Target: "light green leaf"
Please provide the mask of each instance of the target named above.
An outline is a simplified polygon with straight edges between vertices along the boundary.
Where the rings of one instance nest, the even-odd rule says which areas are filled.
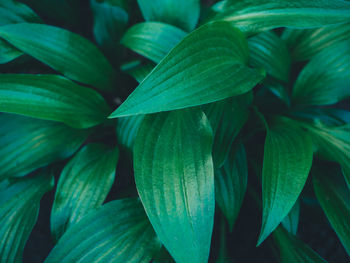
[[[186,32],[174,26],[168,24],[157,22],[146,22],[137,24],[128,29],[128,30],[122,38],[121,43],[130,49],[139,54],[151,60],[156,63],[158,63],[168,54],[170,50],[184,38],[187,34]]]
[[[132,116],[120,118],[117,121],[116,131],[118,144],[120,145],[130,153],[132,154],[133,152],[133,148],[135,139],[140,126],[143,120],[145,115],[139,115],[137,116]]]
[[[28,22],[39,23],[42,21],[41,20],[29,7],[24,4],[19,2],[20,1],[8,0],[1,0],[0,5],[0,26],[10,24]]]
[[[14,47],[4,40],[3,41],[0,37],[0,64],[8,63],[9,62],[17,58],[22,55],[23,55],[23,52],[20,51]]]
[[[19,23],[0,27],[0,37],[8,42],[23,52],[43,62],[72,80],[91,85],[102,90],[114,90],[114,80],[115,76],[112,67],[97,47],[87,40],[80,36],[64,29],[48,25],[25,23]]]
[[[111,118],[140,114],[144,114],[185,108],[213,102],[244,93],[250,90],[264,77],[264,73],[260,70],[252,69],[246,66],[248,59],[248,45],[242,33],[234,28],[227,22],[215,22],[204,25],[187,36],[176,46],[171,51],[140,84],[136,89],[118,109],[112,113]]]
[[[98,1],[100,0],[90,0],[91,6],[93,12],[94,20],[93,31],[95,40],[105,53],[110,57],[117,60],[120,52],[120,46],[117,44],[121,38],[127,26],[129,18],[128,13],[124,9],[121,4],[116,1],[110,0]]]
[[[87,263],[98,262],[121,263],[149,263],[154,255],[160,250],[161,245],[152,228],[138,199],[123,199],[110,202],[106,204],[82,218],[79,222],[68,229],[51,252],[44,263]]]
[[[328,47],[313,57],[311,61],[303,68],[297,79],[293,89],[293,99],[295,104],[322,105],[333,104],[349,96],[350,96],[350,41],[346,41]]]
[[[111,111],[109,107],[104,100],[102,96],[92,89],[80,86],[69,80],[61,76],[55,75],[41,75],[19,74],[0,74],[0,111],[19,114],[31,117],[62,122],[74,128],[87,128],[101,123],[106,120],[108,115]]]
[[[286,217],[283,219],[282,224],[285,229],[290,233],[296,236],[299,223],[300,209],[300,200],[298,199],[293,207]]]
[[[349,188],[347,188],[344,180],[337,170],[331,170],[331,173],[328,174],[326,173],[327,169],[321,168],[323,169],[318,168],[313,174],[314,190],[318,200],[328,219],[331,225],[335,231],[346,251],[350,256],[350,193]],[[327,166],[324,168],[328,168]]]
[[[266,69],[266,73],[277,79],[288,83],[289,78],[291,63],[290,55],[286,44],[284,40],[280,39],[273,31],[268,31],[255,36],[248,39],[248,43],[250,52],[250,64],[255,67],[262,67]]]
[[[231,149],[229,156],[225,162],[223,167],[215,171],[215,199],[226,218],[229,224],[230,231],[232,232],[233,227],[239,213],[245,194],[247,187],[248,173],[246,152],[242,143],[240,143]]]
[[[252,92],[248,92],[248,93],[206,105],[204,106],[204,110],[211,124],[214,134],[214,140],[212,153],[213,157],[214,167],[217,168],[221,167],[224,163],[227,157],[232,144],[234,140],[247,120],[249,116],[249,110],[248,108],[252,102],[253,98]]]
[[[195,27],[198,21],[200,13],[200,0],[137,0],[144,18],[147,21],[157,21],[162,22],[176,26],[183,29],[187,31],[192,31]]]
[[[78,222],[88,212],[97,208],[102,204],[110,190],[114,181],[116,168],[119,155],[118,148],[110,149],[102,144],[88,144],[75,155],[64,168],[59,179],[54,202],[51,214],[51,231],[56,241],[60,238],[63,233],[70,227]]]
[[[277,227],[290,211],[297,200],[305,184],[311,167],[313,155],[313,145],[310,136],[300,128],[286,119],[280,118],[277,123],[268,128],[264,149],[264,155],[262,175],[263,212],[262,227],[258,242],[258,245],[262,243],[273,230]]]
[[[23,178],[16,180],[11,184],[0,190],[0,256],[1,262],[21,263],[23,250],[29,236],[37,220],[41,197],[47,192],[52,189],[54,182],[54,178],[45,171],[42,171],[39,175]]]
[[[208,259],[213,225],[215,204],[214,189],[214,173],[211,155],[212,143],[212,133],[209,122],[204,114],[197,108],[150,115],[146,116],[139,129],[134,148],[134,168],[136,185],[143,205],[156,233],[176,262],[181,263],[206,263]]]
[[[346,24],[334,25],[328,26],[315,29],[285,29],[281,37],[286,40],[287,44],[292,55],[293,60],[297,61],[301,61],[308,60],[321,51],[334,44],[350,39],[350,23],[344,23]]]
[[[304,28],[317,27],[349,21],[350,17],[350,3],[342,0],[316,0],[318,1],[302,0],[291,1],[289,0],[243,0],[239,1],[233,0],[227,0],[220,4],[220,8],[215,9],[220,13],[214,18],[216,19],[229,21],[244,32],[248,34],[252,34],[280,27]]]
[[[281,260],[282,263],[326,263],[326,261],[320,257],[317,253],[313,251],[310,247],[305,244],[295,236],[289,233],[281,226],[274,231],[273,235],[275,242],[279,248]]]
[[[18,115],[6,114],[0,114],[0,167],[0,180],[9,177],[14,177],[23,176],[39,168],[58,160],[61,160],[69,157],[77,150],[91,132],[90,130],[81,130],[73,129],[65,125],[56,122],[46,121],[23,117]]]

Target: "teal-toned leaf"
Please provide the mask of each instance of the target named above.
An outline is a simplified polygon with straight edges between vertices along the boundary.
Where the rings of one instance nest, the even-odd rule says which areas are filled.
[[[78,130],[56,122],[46,121],[23,117],[18,115],[6,114],[0,114],[0,167],[0,180],[9,177],[23,176],[54,161],[65,159],[72,155],[80,146],[91,132],[90,130]]]
[[[284,219],[282,222],[283,227],[290,233],[296,236],[299,223],[300,209],[300,200],[298,200],[293,207],[286,217]]]
[[[141,61],[137,60],[138,61],[133,61],[126,63],[121,66],[121,70],[126,73],[133,77],[139,83],[143,81],[148,74],[152,71],[155,66],[153,63],[142,64]]]
[[[290,55],[286,44],[284,40],[280,39],[273,31],[269,31],[257,35],[248,39],[248,43],[250,52],[250,64],[255,67],[261,67],[265,68],[266,72],[273,77],[284,82],[288,82],[289,78],[291,63]]]
[[[302,0],[291,1],[287,0],[243,0],[239,1],[233,0],[227,0],[220,4],[220,8],[215,8],[219,13],[214,19],[230,21],[237,27],[248,34],[252,34],[280,27],[304,28],[317,27],[349,21],[350,17],[350,2],[339,0],[316,0],[318,1]]]
[[[111,118],[140,114],[144,114],[185,108],[213,102],[244,93],[250,90],[264,77],[264,73],[260,70],[252,69],[246,66],[248,59],[248,45],[242,33],[234,28],[227,22],[215,22],[204,25],[187,36],[176,46],[171,51],[140,84],[136,89],[118,109],[112,113]]]
[[[134,168],[136,185],[143,205],[157,235],[177,263],[191,262],[196,263],[206,263],[208,259],[213,225],[215,204],[214,189],[214,173],[211,155],[212,143],[212,133],[209,122],[204,114],[197,108],[150,115],[145,117],[139,129],[134,148]]]
[[[206,105],[205,104],[204,110],[211,124],[214,134],[214,140],[212,153],[213,157],[214,167],[217,168],[221,167],[224,163],[227,157],[232,144],[234,140],[247,120],[249,116],[249,110],[248,108],[252,102],[253,96],[252,92],[248,92],[248,93]]]
[[[78,35],[64,29],[48,25],[25,23],[20,23],[0,27],[0,37],[8,42],[23,52],[41,61],[71,79],[76,81],[94,86],[102,90],[110,90],[114,88],[114,74],[113,69],[109,63],[98,48],[89,41]]]
[[[4,40],[0,39],[0,64],[1,64],[7,63],[17,58],[22,55],[23,55],[23,52],[20,51],[14,47]]]
[[[305,244],[295,236],[289,233],[281,226],[274,231],[273,235],[275,242],[279,248],[281,261],[283,263],[326,263],[326,261],[320,257],[317,253],[313,251],[310,247]]]
[[[134,143],[136,137],[140,126],[143,120],[145,115],[139,115],[137,116],[131,116],[127,117],[119,118],[117,122],[116,131],[118,144],[120,145],[130,153],[132,154],[133,153],[133,149]]]
[[[168,54],[170,50],[182,40],[187,34],[186,32],[174,26],[168,24],[157,22],[146,22],[137,24],[128,29],[128,30],[123,37],[121,43],[130,49],[139,54],[151,60],[156,63],[158,63]]]
[[[19,74],[0,74],[0,111],[19,114],[31,117],[62,122],[75,128],[87,128],[101,123],[106,120],[107,116],[111,111],[109,107],[104,100],[102,96],[92,89],[80,86],[69,80],[61,76],[55,75],[41,75]]]
[[[330,223],[339,238],[347,253],[350,255],[350,193],[349,189],[346,185],[345,181],[337,170],[333,171],[333,169],[331,173],[326,173],[327,169],[315,169],[313,176],[314,188],[316,196]]]
[[[97,0],[90,0],[92,11],[93,11],[94,21],[93,31],[95,40],[105,53],[110,57],[114,59],[118,59],[118,55],[120,55],[120,47],[118,44],[125,30],[128,23],[129,18],[128,14],[121,4],[118,3],[118,1],[108,0],[101,1]]]
[[[60,238],[63,233],[70,227],[78,222],[88,212],[97,208],[102,204],[110,190],[114,181],[117,162],[119,153],[117,148],[111,149],[101,144],[89,144],[80,150],[70,161],[64,168],[59,179],[56,191],[55,198],[51,214],[51,231],[56,241]]]
[[[294,103],[299,104],[320,105],[333,104],[349,96],[350,96],[350,92],[349,88],[350,82],[350,41],[346,41],[328,47],[313,57],[311,61],[303,68],[297,79],[293,89],[293,97]]]
[[[229,224],[230,231],[232,232],[233,227],[239,213],[245,194],[247,187],[248,173],[246,152],[242,143],[239,143],[237,147],[232,147],[229,156],[223,166],[223,167],[215,171],[215,197],[216,201],[226,218]]]
[[[198,21],[200,13],[200,0],[137,0],[144,18],[147,21],[157,21],[162,22],[176,26],[185,30],[190,31],[194,29]]]
[[[0,5],[0,26],[10,24],[27,22],[40,23],[41,19],[26,5],[18,1],[12,0],[1,0]]]
[[[321,51],[325,49],[330,46],[346,40],[350,39],[350,23],[344,23],[346,24],[334,25],[328,26],[315,29],[285,29],[281,37],[286,40],[287,44],[292,55],[293,60],[298,61],[308,60]]]
[[[41,172],[41,174],[34,176],[23,178],[15,181],[6,187],[0,190],[0,258],[1,262],[21,263],[23,250],[29,236],[36,222],[39,212],[40,200],[45,193],[52,189],[54,182],[53,177],[45,172]]]
[[[161,245],[153,230],[151,225],[148,220],[141,204],[138,199],[123,199],[110,202],[106,204],[82,218],[79,222],[68,229],[51,252],[44,263],[74,263],[78,262],[83,263],[99,262],[120,263],[149,263],[154,255],[159,251]]]
[[[267,237],[281,222],[290,211],[297,200],[305,184],[311,167],[313,155],[313,145],[310,136],[300,128],[290,122],[286,119],[280,119],[277,123],[268,128],[264,149],[264,155],[262,175],[263,212],[262,227],[258,242],[260,245]]]

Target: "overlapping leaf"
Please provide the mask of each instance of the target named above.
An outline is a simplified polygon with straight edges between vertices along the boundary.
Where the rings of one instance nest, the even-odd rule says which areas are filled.
[[[94,86],[102,90],[110,90],[114,88],[114,74],[113,69],[106,59],[97,47],[87,40],[76,34],[57,27],[46,25],[30,23],[20,23],[0,27],[0,37],[8,42],[23,52],[41,61],[71,79],[76,81]]]
[[[151,60],[156,63],[159,63],[173,47],[177,44],[186,36],[186,32],[174,26],[168,24],[157,22],[146,22],[137,24],[128,29],[123,38],[120,42],[135,52]]]
[[[70,227],[78,222],[88,212],[97,208],[102,204],[110,190],[114,181],[117,162],[119,153],[117,148],[111,149],[101,144],[89,144],[79,151],[64,168],[59,179],[54,202],[51,214],[51,229],[55,240],[58,240],[63,233]]]
[[[299,223],[300,211],[300,200],[298,200],[293,207],[286,217],[284,219],[282,222],[283,227],[290,233],[296,236]]]
[[[238,215],[244,198],[247,186],[248,172],[246,154],[243,144],[239,144],[238,146],[232,148],[230,154],[222,168],[215,171],[215,199],[223,213],[227,219],[229,224],[230,230],[231,231]]]
[[[56,122],[46,121],[23,117],[18,115],[6,114],[0,114],[0,167],[0,180],[9,177],[23,176],[37,169],[53,162],[57,160],[61,160],[69,157],[76,151],[85,140],[91,131],[89,130],[78,130]]]
[[[69,229],[62,237],[46,259],[44,263],[74,263],[78,262],[83,263],[99,262],[120,263],[149,263],[153,256],[161,249],[161,244],[155,234],[138,199],[123,199],[110,202],[95,211],[91,212],[80,221]]]
[[[146,21],[157,21],[162,22],[176,26],[185,30],[190,31],[194,29],[198,21],[200,13],[200,0],[138,0],[139,5],[142,13]]]
[[[259,244],[276,228],[290,211],[297,200],[303,188],[308,176],[311,167],[313,154],[313,148],[312,141],[309,135],[294,124],[285,119],[280,118],[277,122],[268,129],[264,148],[264,155],[262,175],[263,211],[262,227],[258,243]]]
[[[214,140],[212,153],[213,157],[214,167],[217,168],[221,167],[225,161],[228,155],[231,146],[234,140],[247,120],[249,116],[249,110],[248,108],[252,102],[253,96],[252,92],[248,92],[248,93],[206,105],[204,106],[204,110],[211,124],[214,134]]]
[[[159,112],[185,108],[213,102],[244,93],[250,90],[264,77],[264,73],[260,70],[252,69],[246,66],[248,58],[248,47],[245,39],[241,32],[232,27],[229,22],[215,22],[204,25],[187,36],[175,47],[171,51],[141,83],[131,95],[127,99],[110,117],[112,118],[133,115]]]
[[[326,263],[326,261],[313,251],[310,247],[305,244],[295,236],[289,233],[281,226],[274,231],[273,237],[279,249],[280,253],[281,262],[284,263]]]
[[[214,173],[211,155],[212,141],[212,133],[209,122],[203,112],[197,108],[150,115],[146,116],[139,129],[134,148],[134,165],[136,185],[142,202],[149,218],[158,236],[169,252],[178,263],[194,262],[203,263],[208,260],[214,216],[215,199],[214,194]]]
[[[41,19],[26,5],[18,1],[10,0],[1,0],[0,5],[0,26],[17,23],[29,22],[36,23],[40,23]]]
[[[319,169],[314,170],[313,177],[314,187],[315,193],[331,225],[337,234],[347,253],[350,255],[350,193],[349,188],[346,187],[346,183],[337,170],[330,170],[330,173],[326,174],[327,169]]]
[[[300,104],[320,105],[333,104],[349,96],[350,92],[349,88],[350,82],[350,41],[345,41],[328,47],[313,57],[311,61],[305,66],[299,75],[293,89],[293,99],[295,103]]]
[[[304,28],[317,27],[349,21],[350,17],[350,3],[342,0],[320,0],[316,1],[304,0],[288,1],[290,0],[243,0],[239,1],[233,0],[228,0],[219,3],[214,9],[219,13],[214,19],[229,21],[244,32],[248,34],[253,34],[275,28],[282,27]]]
[[[86,128],[97,125],[104,121],[111,111],[109,107],[101,96],[95,90],[80,86],[65,78],[57,75],[40,75],[18,74],[0,74],[0,111],[19,114],[37,118],[62,122],[70,126],[77,128]]]
[[[40,201],[43,195],[48,191],[52,189],[54,182],[53,177],[46,172],[48,171],[42,171],[39,175],[18,179],[0,190],[0,256],[1,262],[21,263],[23,250],[26,242],[36,222],[39,211]]]
[[[22,55],[23,55],[23,52],[20,51],[14,47],[4,40],[0,39],[0,64],[1,64],[7,63],[17,58]]]
[[[154,63],[150,63],[142,64],[141,61],[137,60],[136,61],[132,61],[124,64],[124,65],[121,66],[121,70],[126,73],[133,77],[139,83],[143,81],[148,74],[152,71],[155,66]]]
[[[121,118],[118,119],[116,130],[117,138],[118,143],[125,149],[130,153],[133,153],[133,148],[135,139],[139,128],[143,120],[145,115],[140,115],[138,116],[132,116]]]
[[[288,46],[291,52],[293,60],[298,61],[308,60],[321,51],[326,48],[337,43],[350,39],[350,23],[343,23],[345,24],[327,26],[315,29],[285,29],[281,37],[286,40]]]
[[[290,73],[291,61],[288,49],[286,44],[284,40],[280,39],[273,31],[268,31],[255,36],[248,39],[248,43],[250,52],[250,63],[252,66],[265,68],[266,72],[270,75],[279,80],[283,81],[288,82]]]

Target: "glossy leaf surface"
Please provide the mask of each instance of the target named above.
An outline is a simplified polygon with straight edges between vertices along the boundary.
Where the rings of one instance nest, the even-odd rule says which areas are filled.
[[[39,175],[18,179],[5,187],[0,189],[0,256],[1,262],[5,262],[22,263],[22,254],[27,240],[37,220],[41,198],[47,191],[51,190],[54,184],[53,177],[43,170]]]
[[[161,245],[152,228],[138,199],[122,199],[107,203],[95,211],[91,212],[80,221],[69,229],[62,237],[46,259],[44,263],[85,263],[98,262],[121,263],[149,263],[155,253],[160,250]]]
[[[157,22],[146,22],[137,24],[128,29],[121,41],[125,46],[137,53],[151,60],[156,63],[158,63],[167,55],[169,51],[185,37],[187,33],[184,31],[174,26],[168,24]]]
[[[59,179],[56,191],[55,198],[51,214],[51,229],[55,240],[58,240],[63,233],[70,227],[78,222],[88,212],[97,208],[102,204],[110,190],[114,181],[116,169],[119,153],[117,148],[111,149],[102,144],[88,144],[75,155],[64,168]]]
[[[209,122],[203,112],[197,108],[150,115],[146,116],[139,129],[134,148],[134,165],[136,185],[147,214],[158,236],[177,263],[193,262],[204,263],[208,260],[214,216],[215,201],[214,192],[214,173],[211,155],[212,141],[212,133]]]
[[[350,2],[339,0],[319,0],[315,1],[305,0],[298,0],[294,1],[284,0],[243,0],[239,1],[233,0],[227,0],[222,3],[216,9],[219,13],[215,19],[224,20],[229,21],[244,32],[248,34],[252,34],[280,27],[306,28],[317,27],[349,21],[350,17]]]
[[[198,21],[200,13],[200,0],[137,0],[144,18],[147,21],[157,21],[167,23],[176,26],[185,30],[190,31],[194,29]]]
[[[233,96],[242,94],[250,90],[264,77],[264,73],[258,70],[247,67],[248,57],[248,48],[247,43],[242,33],[235,29],[227,22],[215,22],[204,25],[187,36],[176,46],[171,51],[140,84],[136,89],[118,109],[112,113],[111,118],[140,114],[144,114],[185,108],[217,101]]]
[[[57,71],[69,78],[76,81],[94,86],[102,90],[110,90],[114,88],[114,74],[113,69],[101,52],[94,44],[80,36],[64,29],[48,25],[29,23],[19,23],[0,27],[0,37],[8,42],[23,52],[35,58],[48,65]]]
[[[80,86],[69,80],[61,76],[55,75],[41,75],[19,74],[0,74],[0,111],[19,114],[31,117],[62,122],[75,128],[87,128],[99,124],[105,120],[111,110],[104,100],[102,96],[92,89]]]
[[[41,19],[26,5],[18,1],[10,0],[2,0],[0,3],[0,26],[10,24],[27,22],[40,23]]]
[[[308,134],[286,119],[280,119],[279,122],[273,125],[267,131],[264,149],[264,156],[262,173],[263,215],[261,232],[259,238],[258,244],[265,240],[268,235],[276,228],[290,211],[297,200],[303,188],[308,176],[311,167],[313,155],[313,146],[312,141]]]
[[[33,171],[38,168],[42,167],[55,161],[67,158],[75,152],[85,140],[90,133],[90,130],[77,130],[56,122],[46,121],[23,117],[18,115],[6,114],[0,114],[0,145],[3,147],[0,147],[0,180],[7,177],[14,177],[23,176]]]

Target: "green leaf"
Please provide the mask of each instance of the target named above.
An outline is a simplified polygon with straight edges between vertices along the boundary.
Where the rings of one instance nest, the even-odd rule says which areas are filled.
[[[216,19],[229,21],[245,33],[252,34],[280,27],[304,28],[317,27],[344,22],[350,20],[350,3],[342,0],[320,0],[316,1],[304,0],[298,0],[294,1],[286,0],[243,0],[239,1],[233,0],[227,0],[222,3],[215,9],[220,13],[214,18]]]
[[[44,263],[85,263],[98,262],[121,263],[149,263],[156,252],[160,251],[161,245],[150,224],[138,199],[123,199],[110,202],[106,204],[82,218],[79,222],[68,229],[51,252]]]
[[[248,45],[242,33],[234,28],[227,22],[215,22],[204,25],[187,36],[176,46],[171,51],[142,82],[120,107],[109,117],[113,118],[139,114],[144,114],[185,108],[213,102],[237,95],[245,93],[253,88],[264,76],[264,72],[246,66],[248,58]]]
[[[274,231],[273,235],[275,242],[279,248],[281,260],[282,263],[326,263],[326,261],[320,257],[317,253],[313,251],[310,247],[305,244],[295,236],[289,233],[281,226]]]
[[[26,5],[18,1],[10,0],[1,0],[0,5],[0,26],[10,24],[27,22],[31,22],[35,23],[36,22],[40,23],[41,19]]]
[[[0,256],[1,262],[7,262],[18,263],[22,262],[22,256],[24,247],[31,232],[37,220],[41,197],[47,192],[52,189],[54,182],[53,177],[47,174],[47,172],[42,172],[38,175],[24,178],[17,180],[0,190]]]
[[[291,65],[291,61],[288,48],[284,40],[280,39],[273,31],[268,31],[255,36],[248,39],[248,43],[250,52],[250,64],[255,67],[261,67],[265,68],[266,72],[273,77],[284,82],[288,82],[289,78],[290,71]]]
[[[214,167],[217,168],[221,167],[224,163],[227,157],[230,150],[232,144],[234,140],[246,122],[249,116],[249,110],[248,108],[252,102],[253,98],[252,92],[248,92],[248,93],[238,96],[230,98],[207,105],[205,105],[204,110],[211,124],[214,134],[214,140],[212,153],[213,157]]]
[[[300,200],[298,199],[293,207],[286,217],[283,219],[282,224],[285,229],[290,233],[296,236],[299,223],[300,209]]]
[[[247,187],[248,173],[246,152],[242,143],[239,143],[237,147],[232,147],[230,154],[223,167],[215,171],[215,199],[226,218],[229,224],[230,232],[232,232],[234,224],[239,213],[245,194]]]
[[[80,86],[69,80],[61,76],[55,75],[41,75],[19,74],[0,74],[0,111],[19,114],[31,117],[62,122],[74,128],[87,128],[101,123],[106,120],[108,115],[111,111],[109,107],[104,100],[102,96],[92,89]]]
[[[7,42],[1,39],[0,40],[0,64],[8,63],[9,62],[17,58],[22,55],[23,55],[23,52],[20,51],[11,45]]]
[[[6,114],[0,114],[0,145],[0,181],[7,177],[14,177],[23,176],[39,168],[58,160],[61,160],[69,157],[77,150],[91,132],[90,130],[77,130],[56,122],[46,121],[23,117],[18,115]]]
[[[350,256],[350,192],[348,187],[347,189],[344,179],[340,176],[339,172],[334,170],[330,173],[326,173],[328,166],[322,168],[318,167],[313,174],[314,189],[318,200],[328,219],[331,225],[335,231],[346,251]]]
[[[350,41],[345,41],[334,45],[330,46],[314,56],[310,62],[303,68],[297,79],[293,89],[293,99],[295,104],[322,105],[333,104],[349,96],[350,96],[350,92],[349,88],[350,82]]]
[[[116,167],[119,155],[118,148],[110,149],[102,144],[88,144],[77,153],[64,168],[59,179],[54,202],[51,214],[51,230],[56,241],[60,238],[63,233],[70,227],[78,222],[88,212],[97,208],[103,203],[113,184],[115,176]]]
[[[134,116],[119,118],[117,121],[116,131],[118,144],[120,145],[130,153],[132,154],[133,152],[134,142],[138,132],[140,126],[143,120],[145,115],[137,115],[139,116]]]
[[[134,168],[136,185],[143,205],[156,233],[176,262],[181,263],[206,263],[208,259],[213,226],[215,202],[214,191],[214,173],[211,155],[212,143],[212,133],[209,122],[204,114],[197,108],[150,115],[146,116],[139,129],[134,148]]]
[[[93,12],[94,20],[93,31],[95,40],[102,49],[110,58],[117,59],[121,49],[117,44],[120,40],[127,26],[129,18],[128,14],[124,8],[118,2],[111,0],[100,1],[98,0],[90,0],[91,6]]]
[[[23,52],[43,62],[72,80],[91,85],[102,90],[114,90],[114,74],[113,69],[109,63],[98,48],[90,42],[79,35],[71,32],[64,29],[48,25],[25,23],[0,26],[0,37],[7,41],[14,46]]]
[[[132,61],[124,64],[121,66],[121,70],[126,73],[133,77],[139,83],[143,81],[148,74],[152,71],[155,66],[153,63],[142,64],[141,61],[137,60],[136,61]]]
[[[305,184],[311,167],[313,155],[313,146],[312,141],[309,135],[297,126],[285,119],[280,118],[278,122],[268,129],[264,149],[264,155],[262,175],[263,212],[262,227],[258,242],[259,246],[267,237],[281,222],[288,214],[297,200]]]
[[[286,40],[287,44],[292,55],[293,60],[298,61],[302,61],[307,60],[311,58],[318,53],[323,50],[330,46],[346,40],[350,39],[350,23],[344,23],[346,24],[334,25],[328,26],[315,29],[285,29],[281,37]]]
[[[157,22],[146,22],[137,24],[128,29],[128,30],[122,38],[121,43],[130,49],[139,54],[151,60],[156,63],[158,63],[168,54],[170,50],[182,40],[187,34],[186,32],[174,26],[168,24]]]
[[[192,31],[195,27],[198,21],[200,13],[200,0],[137,0],[144,18],[147,21],[157,21],[162,22],[176,26],[183,29],[187,31]]]

